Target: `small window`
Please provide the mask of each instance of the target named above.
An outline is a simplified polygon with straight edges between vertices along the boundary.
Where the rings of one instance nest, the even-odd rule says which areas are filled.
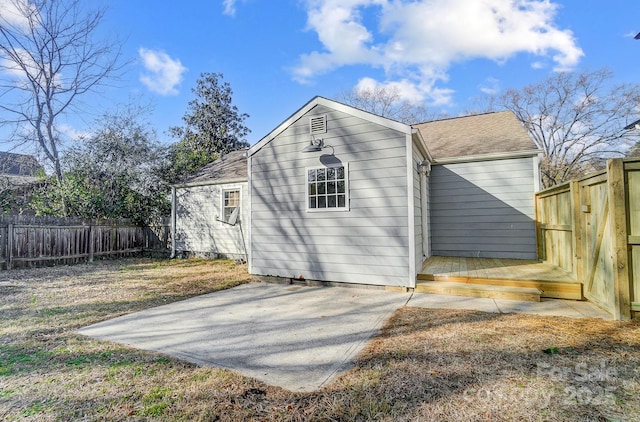
[[[229,190],[223,190],[223,220],[224,222],[233,224],[236,223],[231,221],[233,216],[237,216],[238,214],[237,210],[240,205],[240,189],[231,189]]]
[[[326,115],[322,115],[322,116],[311,117],[310,120],[310,134],[317,134],[326,133],[327,131],[326,119]]]
[[[348,196],[348,192],[347,169],[344,165],[343,166],[327,167],[307,169],[307,192],[308,210],[347,210],[349,205]]]

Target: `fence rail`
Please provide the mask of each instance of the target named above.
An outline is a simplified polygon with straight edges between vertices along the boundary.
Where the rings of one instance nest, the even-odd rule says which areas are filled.
[[[616,319],[625,320],[640,312],[640,159],[614,159],[608,161],[606,170],[541,191],[536,194],[536,213],[538,257],[570,271],[583,285],[584,296],[612,314]]]
[[[45,218],[12,216],[0,218],[0,264],[3,269],[10,269],[18,267],[58,264],[70,264],[86,261],[90,262],[99,257],[122,257],[145,252],[157,254],[168,254],[170,250],[170,228],[168,218],[151,226],[141,227],[124,220],[110,221]]]

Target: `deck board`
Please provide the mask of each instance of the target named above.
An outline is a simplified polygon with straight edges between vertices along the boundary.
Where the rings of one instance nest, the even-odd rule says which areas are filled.
[[[421,272],[436,275],[444,275],[480,278],[530,279],[556,281],[577,282],[570,273],[558,267],[548,263],[532,260],[496,259],[453,257],[438,257],[430,257],[425,261]]]

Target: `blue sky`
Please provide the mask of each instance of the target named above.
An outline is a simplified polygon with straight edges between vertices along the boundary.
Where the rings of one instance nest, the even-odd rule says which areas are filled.
[[[116,35],[124,41],[124,56],[132,60],[121,80],[94,102],[94,111],[139,98],[154,105],[155,110],[150,120],[162,140],[171,141],[165,131],[171,126],[180,125],[195,82],[202,72],[221,72],[234,91],[234,102],[241,112],[251,115],[246,122],[252,132],[248,138],[252,145],[316,95],[334,98],[341,92],[360,86],[381,84],[397,86],[408,100],[424,103],[431,112],[456,115],[471,107],[474,98],[482,94],[537,82],[556,71],[588,68],[592,70],[605,66],[611,69],[619,82],[639,83],[640,43],[632,38],[640,29],[640,2],[628,0],[597,1],[593,0],[333,0],[185,0],[180,2],[149,0],[109,0],[109,11],[101,29],[105,35]],[[69,125],[81,132],[87,129],[79,119],[70,118]]]

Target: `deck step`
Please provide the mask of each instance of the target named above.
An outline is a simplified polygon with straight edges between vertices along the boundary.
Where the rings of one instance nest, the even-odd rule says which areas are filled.
[[[422,293],[443,294],[447,295],[486,298],[514,300],[540,302],[542,291],[536,288],[524,287],[498,286],[486,284],[463,283],[444,281],[422,281],[416,284],[415,292]]]
[[[419,283],[426,281],[434,281],[482,285],[487,285],[511,287],[531,288],[541,290],[541,297],[562,299],[579,300],[584,300],[582,283],[565,281],[560,280],[556,281],[552,280],[519,279],[497,278],[480,278],[464,276],[448,275],[439,275],[420,273],[417,278]]]

